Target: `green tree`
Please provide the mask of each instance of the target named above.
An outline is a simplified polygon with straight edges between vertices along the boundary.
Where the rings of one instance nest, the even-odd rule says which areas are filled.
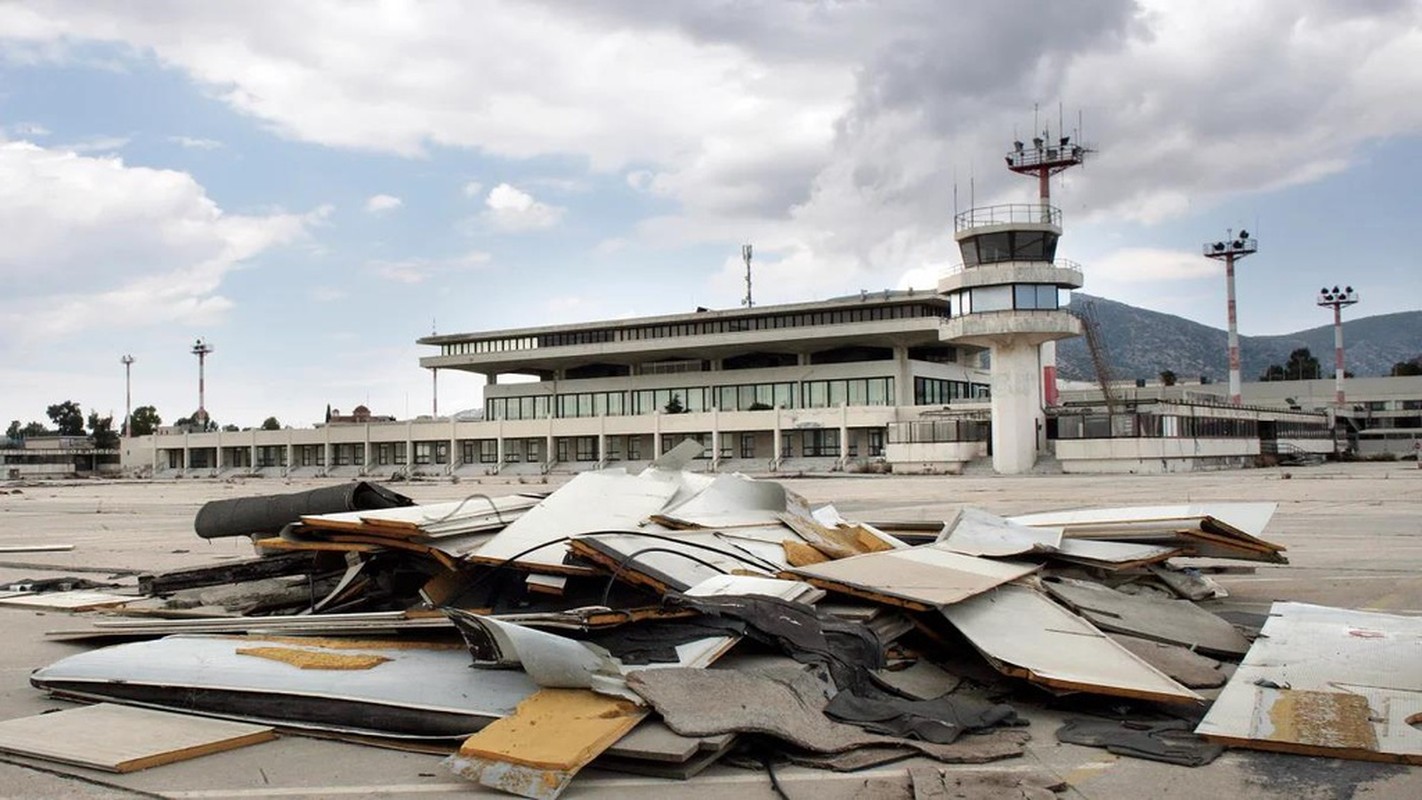
[[[91,411],[88,417],[88,426],[95,448],[102,449],[115,449],[119,447],[119,437],[113,428],[113,415],[102,417],[95,411]]]
[[[1287,362],[1282,365],[1270,365],[1260,377],[1261,381],[1303,380],[1322,378],[1321,366],[1318,359],[1312,355],[1308,348],[1299,348],[1292,351]]]
[[[270,430],[268,431],[280,430],[281,425],[277,418],[273,416],[270,416],[264,420],[261,426],[261,430]]]
[[[1394,377],[1407,376],[1417,376],[1422,375],[1422,354],[1410,360],[1402,361],[1398,362],[1393,365],[1389,374]]]
[[[54,433],[41,423],[33,420],[20,430],[21,438],[26,438],[44,436]]]
[[[59,435],[68,436],[84,436],[85,421],[81,406],[72,400],[49,406],[46,411],[47,415],[55,425]]]
[[[683,404],[678,394],[673,394],[664,408],[664,412],[668,414],[678,414],[685,413],[686,409]]]
[[[133,410],[130,419],[130,436],[144,436],[153,434],[162,423],[161,419],[154,406],[146,405]]]
[[[1160,381],[1163,386],[1172,386],[1176,385],[1178,379],[1176,373],[1171,370],[1167,369],[1159,372],[1159,377]]]
[[[7,439],[12,440],[17,440],[22,438],[22,427],[19,420],[12,420],[9,427],[6,432]]]

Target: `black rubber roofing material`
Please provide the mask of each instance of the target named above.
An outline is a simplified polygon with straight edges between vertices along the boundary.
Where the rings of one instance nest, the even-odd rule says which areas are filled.
[[[845,691],[836,695],[826,707],[824,713],[831,718],[861,727],[871,732],[903,738],[913,738],[950,745],[964,733],[981,731],[998,726],[1022,726],[1028,723],[1019,718],[1012,707],[964,696],[944,696],[930,700],[909,700],[887,696],[865,697]]]
[[[1224,747],[1207,741],[1193,733],[1194,724],[1181,720],[1153,722],[1119,721],[1072,718],[1055,733],[1059,741],[1087,746],[1104,747],[1110,753],[1186,766],[1199,766],[1210,763],[1224,751]]]
[[[194,526],[198,536],[208,539],[256,534],[276,534],[287,524],[298,521],[301,516],[390,508],[413,505],[412,499],[379,485],[362,481],[353,483],[319,488],[297,493],[217,500],[203,504],[195,519]]]

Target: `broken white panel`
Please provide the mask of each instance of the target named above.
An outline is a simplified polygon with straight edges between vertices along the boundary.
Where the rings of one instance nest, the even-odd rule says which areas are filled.
[[[1349,610],[1301,603],[1275,602],[1260,635],[1195,732],[1231,745],[1316,755],[1422,764],[1422,733],[1411,723],[1422,711],[1422,618]]]
[[[670,450],[653,460],[647,469],[640,473],[644,475],[654,471],[675,472],[684,471],[690,464],[704,452],[705,446],[693,439],[687,438],[676,445]]]
[[[700,597],[746,595],[769,596],[785,600],[813,604],[825,596],[826,592],[805,582],[744,575],[717,575],[703,581],[685,591],[685,596]]]
[[[1179,547],[1126,542],[1101,541],[1089,539],[1077,539],[1063,538],[1053,558],[1109,568],[1157,562],[1179,555],[1183,552]]]
[[[936,607],[959,602],[999,585],[1039,570],[1040,565],[978,558],[927,546],[864,554],[822,563],[790,568],[790,572],[806,578],[865,593],[910,601],[928,607]]]
[[[544,688],[581,688],[643,704],[642,698],[627,688],[624,676],[629,671],[674,667],[702,668],[708,666],[733,646],[741,637],[732,635],[708,636],[676,645],[677,661],[626,666],[606,649],[594,643],[581,641],[485,616],[460,611],[450,616],[457,624],[464,623],[481,628],[494,646],[498,659],[487,666],[507,667],[520,666],[534,683]]]
[[[1032,588],[1018,585],[1004,585],[990,592],[941,608],[941,612],[973,645],[1003,671],[1052,688],[1171,702],[1199,702],[1202,698],[1116,643],[1095,627]]]
[[[64,592],[43,592],[0,598],[0,605],[76,611],[121,605],[140,599],[134,596],[126,596],[87,590],[75,590]]]
[[[1034,527],[1054,526],[1067,528],[1065,536],[1097,538],[1137,528],[1141,530],[1177,530],[1184,526],[1198,528],[1204,518],[1213,518],[1251,537],[1260,536],[1277,509],[1277,502],[1219,502],[1212,503],[1082,509],[1046,512],[1009,517],[1009,521]]]
[[[942,549],[973,556],[1001,557],[1035,553],[1048,553],[1058,551],[1062,542],[1062,529],[1058,527],[1032,527],[1020,524],[976,508],[968,507],[960,510],[956,517],[945,525],[943,532],[933,546]]]
[[[777,515],[787,510],[787,497],[785,489],[779,483],[751,479],[739,474],[717,475],[708,486],[687,499],[662,511],[659,515],[688,526],[715,528],[778,524]]]
[[[518,564],[535,571],[541,569],[559,572],[589,572],[586,568],[567,566],[563,562],[566,549],[565,538],[593,532],[625,530],[636,530],[647,517],[658,512],[677,491],[679,485],[676,481],[633,476],[619,470],[581,473],[532,508],[478,549],[474,557],[481,562],[503,562],[516,559]]]
[[[683,591],[707,579],[720,575],[748,571],[773,576],[785,567],[783,548],[778,541],[768,542],[745,538],[732,538],[715,531],[677,531],[658,530],[639,533],[598,533],[578,537],[579,542],[594,550],[617,565],[616,570],[644,575],[671,589]]]

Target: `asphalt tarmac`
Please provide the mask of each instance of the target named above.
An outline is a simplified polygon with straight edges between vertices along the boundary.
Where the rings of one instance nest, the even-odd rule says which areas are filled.
[[[1222,574],[1231,608],[1262,613],[1277,599],[1413,615],[1422,613],[1422,471],[1409,461],[1152,476],[1092,476],[842,477],[781,479],[814,504],[832,502],[848,518],[867,520],[943,520],[966,504],[1004,515],[1073,507],[1217,501],[1274,501],[1280,507],[1264,537],[1288,547],[1289,566],[1259,565],[1253,574]],[[60,543],[76,545],[71,553],[0,554],[0,581],[73,575],[102,580],[119,573],[216,564],[252,556],[246,540],[205,541],[192,534],[192,518],[207,499],[299,491],[328,481],[265,478],[240,480],[108,481],[0,484],[0,546]],[[505,796],[456,777],[433,756],[297,736],[284,736],[276,741],[120,776],[0,754],[0,797],[328,798],[361,796],[416,797],[445,794]],[[1193,769],[1110,755],[1103,750],[1056,743],[1053,733],[1068,712],[1029,702],[1014,704],[1031,722],[1032,742],[1025,757],[988,765],[944,768],[965,771],[1045,771],[1070,784],[1062,798],[1422,798],[1422,768],[1234,750],[1207,766]],[[74,626],[67,613],[0,608],[0,720],[71,707],[28,686],[29,672],[88,646],[45,640],[45,630]],[[717,765],[689,783],[585,770],[563,796],[567,798],[774,798],[765,773]],[[915,760],[845,775],[787,766],[775,772],[789,798],[911,797],[907,769],[932,763]],[[556,477],[547,485],[494,479],[411,483],[396,487],[420,502],[454,501],[477,491],[492,494],[557,487]]]

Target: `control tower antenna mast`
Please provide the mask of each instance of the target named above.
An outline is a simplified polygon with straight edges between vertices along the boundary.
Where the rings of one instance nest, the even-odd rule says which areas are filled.
[[[1013,150],[1006,155],[1007,169],[1019,174],[1034,175],[1038,178],[1040,221],[1045,224],[1052,224],[1054,212],[1050,202],[1050,180],[1052,176],[1084,163],[1086,156],[1092,151],[1059,130],[1059,136],[1054,142],[1046,129],[1032,139],[1031,148],[1020,140],[1013,141]],[[1056,349],[1055,340],[1042,343],[1040,355],[1042,376],[1042,401],[1045,406],[1058,405],[1059,394],[1056,376]],[[1034,129],[1037,123],[1037,110],[1034,105]]]
[[[744,244],[741,249],[742,258],[745,264],[746,271],[745,276],[746,290],[746,294],[742,304],[748,308],[753,307],[751,262],[752,262],[752,244]]]

